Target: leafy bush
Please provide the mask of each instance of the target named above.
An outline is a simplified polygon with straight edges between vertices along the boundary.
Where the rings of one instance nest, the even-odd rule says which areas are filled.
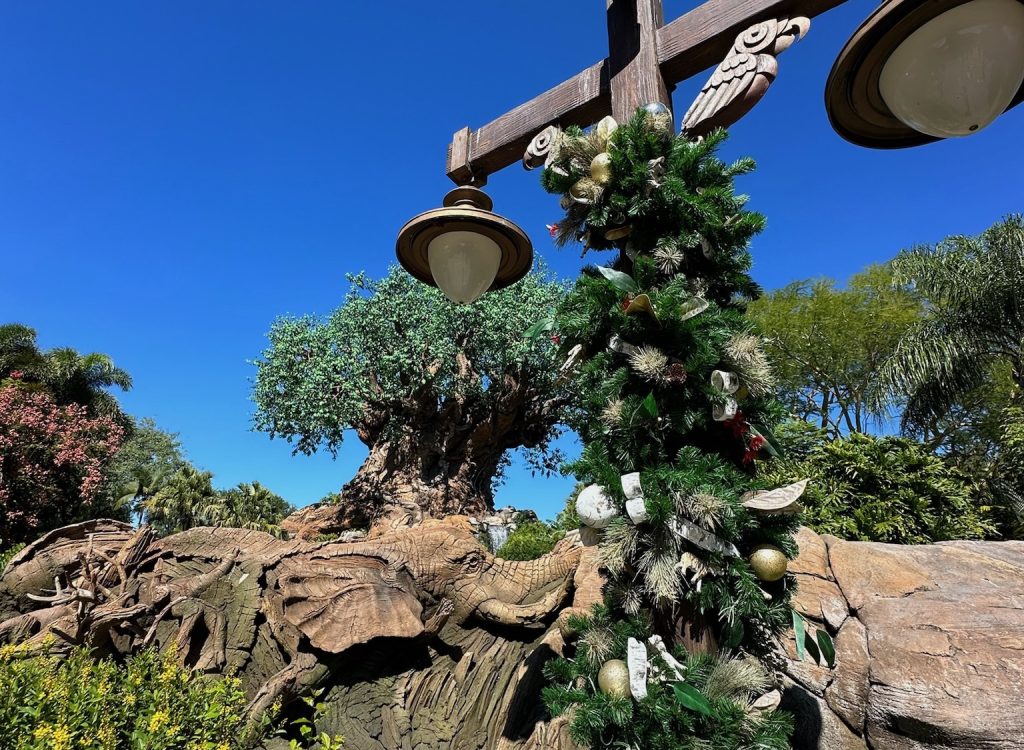
[[[95,500],[99,499],[105,468],[122,443],[125,431],[112,417],[91,417],[86,407],[76,403],[61,405],[49,393],[13,378],[0,381],[0,534],[8,543],[30,541],[45,532],[83,518],[93,517]]]
[[[1024,540],[1024,408],[1017,406],[1010,406],[1002,411],[1002,430],[998,457],[988,482],[989,489],[998,507],[997,513],[1000,529],[1005,537]]]
[[[27,545],[24,543],[18,543],[0,552],[0,573],[1,575],[8,563],[12,558]]]
[[[497,557],[509,560],[532,560],[550,552],[558,541],[564,537],[564,533],[540,521],[528,521],[518,526],[509,536],[505,543],[496,553]]]
[[[779,485],[804,478],[811,479],[803,500],[806,510],[806,523],[816,531],[851,540],[917,544],[946,540],[983,538],[994,531],[988,507],[978,505],[974,498],[974,485],[966,475],[929,452],[919,443],[908,439],[854,434],[847,438],[818,444],[809,451],[803,460],[786,459],[774,462],[764,476],[765,482]]]
[[[0,647],[0,747],[10,750],[230,750],[240,747],[246,700],[238,680],[211,678],[178,666],[170,657],[146,650],[120,666],[109,660],[94,660],[85,649],[75,650],[67,659],[54,656],[25,656],[14,646]]]

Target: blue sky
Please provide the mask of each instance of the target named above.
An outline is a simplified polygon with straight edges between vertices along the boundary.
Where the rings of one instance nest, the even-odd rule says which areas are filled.
[[[128,410],[179,433],[192,461],[214,472],[219,486],[257,479],[299,505],[341,488],[365,455],[357,440],[348,441],[340,456],[293,457],[287,444],[250,431],[249,383],[270,322],[280,314],[329,313],[344,294],[346,273],[364,269],[379,277],[393,260],[394,234],[411,214],[436,206],[450,185],[444,175],[444,152],[455,129],[482,124],[605,56],[604,4],[526,0],[513,3],[277,2],[200,0],[87,2],[5,3],[0,11],[0,321],[19,321],[37,327],[43,347],[63,345],[111,354],[135,378],[135,388],[121,399]],[[769,288],[818,274],[844,279],[868,263],[887,259],[903,247],[981,230],[1007,213],[1023,210],[1022,107],[975,136],[900,152],[876,152],[848,145],[831,131],[822,102],[827,72],[847,37],[877,3],[855,0],[814,20],[808,37],[780,56],[780,76],[763,102],[733,129],[724,157],[755,156],[760,169],[739,184],[769,223],[754,245],[756,279]],[[572,278],[582,264],[576,252],[554,250],[543,226],[559,217],[558,202],[537,186],[537,175],[514,167],[492,177],[488,189],[499,210],[522,225],[556,273]],[[553,517],[572,484],[570,479],[536,479],[517,467],[496,498]],[[674,108],[681,115],[703,83],[704,74],[677,87]],[[666,16],[673,19],[698,3],[666,1]]]

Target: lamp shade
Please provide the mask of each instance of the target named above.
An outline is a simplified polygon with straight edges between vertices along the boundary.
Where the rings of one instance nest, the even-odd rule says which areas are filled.
[[[429,267],[434,280],[443,293],[452,301],[459,304],[471,303],[490,288],[496,276],[501,260],[501,250],[498,244],[488,236],[471,231],[449,231],[436,237],[429,243],[427,251]]]
[[[472,302],[486,291],[503,288],[519,280],[528,273],[533,260],[532,246],[526,234],[515,224],[491,211],[493,205],[489,197],[478,188],[466,186],[454,189],[446,195],[443,207],[422,213],[409,221],[400,230],[396,246],[397,259],[409,273],[424,283],[440,288],[449,299],[460,304]]]
[[[885,0],[854,33],[839,55],[829,75],[825,96],[829,118],[836,132],[852,143],[875,148],[901,148],[929,143],[942,138],[966,135],[979,131],[1004,112],[1024,101],[1024,0]]]
[[[1024,4],[1016,0],[972,0],[940,14],[909,35],[891,54],[881,70],[879,85],[883,100],[898,119],[916,131],[940,138],[969,135],[989,125],[1009,106],[1024,81]]]

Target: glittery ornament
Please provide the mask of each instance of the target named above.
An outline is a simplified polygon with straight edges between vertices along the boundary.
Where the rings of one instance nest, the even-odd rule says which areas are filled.
[[[590,178],[585,177],[576,182],[569,190],[569,194],[575,202],[586,205],[590,205],[596,202],[600,196],[602,191],[601,187],[597,182]]]
[[[590,175],[594,182],[602,186],[607,184],[612,180],[611,155],[606,152],[602,152],[593,158],[590,167]]]
[[[608,696],[626,698],[631,697],[629,668],[624,660],[614,659],[604,663],[598,674],[598,684],[601,691]]]
[[[750,565],[755,575],[762,581],[773,582],[782,578],[787,571],[788,560],[784,553],[777,547],[768,544],[756,546],[749,559]]]

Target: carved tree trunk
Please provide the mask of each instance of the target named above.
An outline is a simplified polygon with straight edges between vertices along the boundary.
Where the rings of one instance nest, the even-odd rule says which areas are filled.
[[[439,517],[455,514],[478,515],[484,514],[493,507],[492,483],[505,448],[492,443],[479,446],[445,444],[432,441],[430,435],[410,430],[392,440],[381,440],[369,446],[369,454],[352,480],[345,484],[342,493],[348,507],[371,509],[374,514],[387,504],[416,504],[428,515]]]
[[[565,399],[549,396],[550,388],[535,388],[525,375],[511,373],[483,390],[467,389],[466,394],[441,398],[431,386],[423,387],[401,403],[387,402],[368,408],[357,430],[360,439],[370,452],[354,478],[343,487],[344,506],[353,519],[352,526],[365,525],[389,505],[416,505],[428,515],[438,518],[453,514],[478,515],[493,510],[492,484],[506,451],[521,447],[534,448],[541,444],[558,420]],[[462,366],[470,372],[468,360]]]
[[[181,663],[212,673],[238,675],[249,698],[252,727],[273,703],[302,707],[292,699],[322,687],[327,708],[317,730],[344,734],[352,750],[541,750],[573,750],[562,721],[548,722],[540,698],[543,663],[565,646],[553,621],[575,589],[574,606],[587,607],[601,596],[592,547],[584,551],[573,538],[564,540],[552,554],[531,562],[497,560],[480,545],[463,517],[446,521],[427,520],[412,528],[352,543],[285,541],[251,530],[198,528],[155,541],[149,531],[110,521],[92,521],[55,532],[16,555],[0,581],[0,643],[23,643],[27,649],[64,650],[75,644],[89,646],[97,653],[127,654],[149,645],[176,654]],[[58,590],[52,595],[42,591],[56,580]]]

